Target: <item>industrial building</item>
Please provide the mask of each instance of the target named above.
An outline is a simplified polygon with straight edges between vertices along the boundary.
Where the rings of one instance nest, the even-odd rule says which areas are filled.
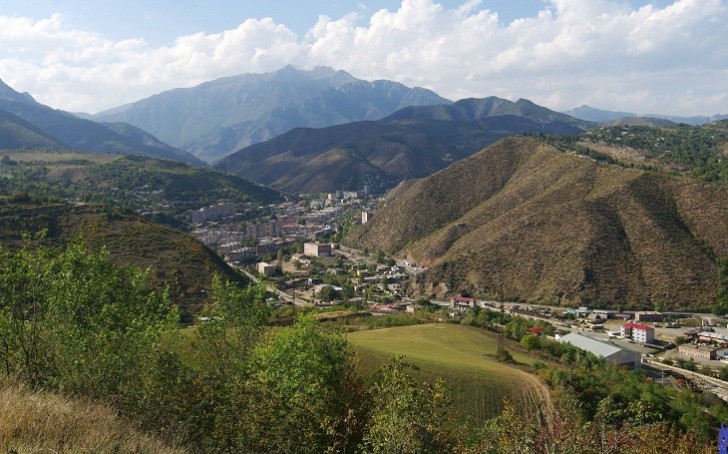
[[[616,365],[623,366],[633,369],[638,369],[641,361],[639,353],[621,348],[613,344],[604,342],[576,333],[572,333],[567,335],[557,338],[557,342],[568,343],[576,347],[591,353],[598,357],[602,357],[608,362]]]

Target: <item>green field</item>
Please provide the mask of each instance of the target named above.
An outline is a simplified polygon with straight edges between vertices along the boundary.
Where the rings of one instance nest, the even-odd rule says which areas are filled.
[[[372,370],[389,360],[393,355],[404,355],[407,362],[417,365],[421,369],[416,374],[418,379],[431,381],[438,376],[446,380],[452,392],[453,406],[465,418],[477,423],[499,414],[503,407],[504,398],[510,399],[524,415],[532,417],[550,413],[551,405],[546,385],[534,374],[527,372],[528,368],[499,363],[493,358],[497,345],[497,335],[472,327],[444,323],[418,325],[354,332],[347,335],[348,340],[357,347],[363,371]],[[518,363],[529,365],[537,360],[510,347],[509,349]]]

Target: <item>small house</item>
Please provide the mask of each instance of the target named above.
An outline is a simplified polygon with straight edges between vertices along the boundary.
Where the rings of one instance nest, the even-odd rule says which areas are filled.
[[[256,269],[259,274],[266,277],[270,277],[274,275],[275,273],[275,266],[271,264],[264,262],[260,262],[256,264]]]

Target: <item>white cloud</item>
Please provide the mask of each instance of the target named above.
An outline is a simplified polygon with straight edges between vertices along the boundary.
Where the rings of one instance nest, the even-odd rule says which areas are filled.
[[[726,112],[728,48],[723,42],[728,33],[728,7],[725,0],[678,0],[664,8],[648,5],[634,10],[620,0],[549,0],[538,15],[503,24],[496,12],[487,9],[477,0],[463,1],[459,7],[449,10],[433,0],[403,0],[397,11],[382,10],[369,14],[364,8],[335,19],[322,15],[303,38],[270,19],[248,19],[236,28],[215,34],[199,33],[180,37],[170,46],[151,48],[142,38],[115,42],[98,35],[77,29],[58,14],[40,20],[0,16],[0,77],[13,87],[32,93],[39,101],[64,109],[94,111],[137,100],[157,92],[239,73],[273,71],[287,64],[302,66],[328,65],[365,79],[386,78],[430,88],[449,98],[497,96],[529,99],[556,109],[566,109],[585,103],[607,109],[688,114]]]

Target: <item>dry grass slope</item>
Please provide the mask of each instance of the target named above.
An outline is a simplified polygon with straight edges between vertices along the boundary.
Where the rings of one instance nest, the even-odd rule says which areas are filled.
[[[574,304],[649,306],[659,301],[667,308],[693,308],[710,306],[717,284],[716,258],[728,256],[728,188],[683,178],[602,164],[590,159],[562,153],[534,139],[509,138],[402,191],[374,216],[374,220],[353,233],[348,241],[363,247],[378,248],[412,258],[431,267],[408,289],[414,293],[439,296],[464,290],[484,295]]]
[[[6,453],[15,452],[19,454],[34,453],[153,453],[168,454],[186,452],[170,446],[150,436],[140,433],[129,423],[118,417],[110,407],[67,398],[54,394],[38,391],[33,391],[4,377],[0,382],[0,452]]]

